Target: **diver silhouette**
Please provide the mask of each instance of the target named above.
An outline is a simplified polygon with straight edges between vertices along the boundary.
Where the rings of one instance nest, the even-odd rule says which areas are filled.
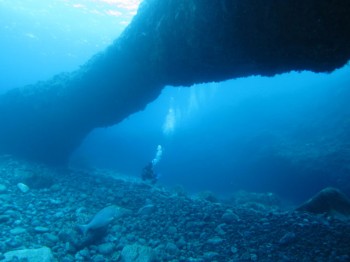
[[[151,184],[155,184],[157,182],[158,178],[158,177],[154,170],[154,166],[152,162],[149,162],[142,170],[141,177],[143,181],[149,181]]]

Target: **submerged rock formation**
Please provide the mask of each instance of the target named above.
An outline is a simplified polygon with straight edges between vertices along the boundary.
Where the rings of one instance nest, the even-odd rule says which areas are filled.
[[[296,209],[298,211],[303,211],[315,214],[325,214],[334,217],[344,219],[350,219],[350,202],[349,198],[338,189],[329,187],[322,190],[313,197]]]
[[[317,72],[329,72],[344,65],[350,58],[350,2],[346,0],[331,1],[327,0],[288,0],[284,1],[262,0],[233,1],[229,0],[144,0],[138,13],[119,39],[114,42],[105,52],[98,54],[75,72],[55,76],[50,80],[10,91],[0,97],[0,152],[10,153],[35,160],[56,164],[64,163],[72,151],[92,129],[117,123],[129,115],[144,108],[147,104],[156,98],[165,85],[189,85],[200,82],[217,81],[258,74],[267,76],[292,70],[309,70]]]

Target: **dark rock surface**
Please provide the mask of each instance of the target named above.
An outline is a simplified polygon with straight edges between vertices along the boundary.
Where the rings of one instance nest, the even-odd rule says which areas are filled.
[[[300,211],[304,211],[316,214],[325,214],[331,216],[335,214],[340,214],[349,218],[350,218],[350,201],[348,197],[340,191],[338,189],[329,187],[324,189],[317,194],[299,207],[296,209]]]
[[[138,13],[123,34],[105,52],[98,54],[75,72],[57,75],[50,80],[10,91],[0,97],[0,151],[49,163],[60,164],[66,161],[70,153],[93,128],[111,125],[119,122],[130,114],[143,109],[146,105],[157,97],[164,85],[189,85],[200,82],[217,81],[258,74],[263,75],[272,75],[293,70],[309,70],[317,72],[329,72],[344,65],[350,59],[350,2],[346,0],[296,0],[279,1],[265,0],[232,1],[228,0],[215,1],[209,0],[144,0]]]

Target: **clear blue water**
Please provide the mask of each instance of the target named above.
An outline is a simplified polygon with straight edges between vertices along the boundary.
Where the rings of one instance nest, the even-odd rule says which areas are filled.
[[[159,98],[148,106],[144,111],[132,115],[116,126],[94,130],[72,156],[72,165],[86,167],[112,168],[122,173],[139,176],[143,167],[155,157],[157,146],[161,144],[163,151],[156,169],[160,176],[159,182],[171,186],[180,184],[190,191],[210,190],[224,196],[241,189],[261,192],[272,191],[284,197],[299,201],[310,196],[325,186],[332,184],[336,181],[328,178],[332,173],[330,169],[342,166],[323,167],[315,170],[307,165],[310,154],[322,153],[323,147],[327,147],[339,128],[333,117],[337,109],[346,112],[345,103],[338,103],[339,93],[346,93],[346,88],[350,83],[350,68],[347,66],[330,74],[318,74],[307,72],[294,72],[269,78],[256,76],[217,83],[202,84],[191,87],[166,87]],[[138,1],[109,0],[91,1],[0,0],[0,70],[0,92],[49,78],[55,74],[76,69],[94,54],[104,49],[121,33],[136,11]],[[304,157],[300,151],[311,147],[313,152],[305,152],[305,161],[299,161]],[[322,145],[322,136],[326,142]]]
[[[107,0],[87,1],[57,0],[48,1],[44,0],[0,0],[0,33],[1,37],[0,46],[0,53],[1,57],[0,64],[1,73],[0,78],[0,92],[6,89],[33,83],[39,80],[45,80],[62,71],[72,71],[88,60],[91,56],[107,47],[121,33],[137,11],[139,0],[124,1],[120,0]]]
[[[290,140],[300,144],[315,143],[314,137],[325,136],[332,136],[335,130],[327,130],[330,122],[312,123],[317,119],[327,120],[324,116],[330,114],[339,103],[333,98],[339,91],[350,84],[350,68],[346,67],[331,74],[317,74],[309,72],[298,73],[294,72],[273,77],[251,77],[216,83],[197,85],[190,88],[182,88],[166,87],[159,98],[143,111],[133,115],[118,125],[105,129],[98,129],[91,133],[73,157],[73,162],[89,166],[96,166],[112,168],[128,174],[139,175],[143,166],[155,156],[158,143],[163,146],[163,156],[155,168],[160,174],[160,182],[170,185],[181,184],[191,191],[211,190],[222,195],[228,195],[233,191],[241,189],[262,192],[271,191],[290,199],[301,201],[328,185],[329,181],[323,179],[321,174],[300,172],[305,168],[300,164],[294,166],[283,158],[273,157],[277,152],[284,153],[291,148],[282,146]],[[321,150],[319,146],[314,150]]]

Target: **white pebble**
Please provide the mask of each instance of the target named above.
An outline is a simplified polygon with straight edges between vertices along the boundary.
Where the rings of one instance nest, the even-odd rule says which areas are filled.
[[[49,231],[49,229],[45,227],[39,226],[38,226],[34,228],[35,232],[40,233],[44,233]]]
[[[29,187],[26,185],[22,183],[18,183],[17,186],[23,193],[25,193],[29,191]]]
[[[5,185],[1,184],[0,185],[0,193],[5,193],[7,189],[7,187]]]

